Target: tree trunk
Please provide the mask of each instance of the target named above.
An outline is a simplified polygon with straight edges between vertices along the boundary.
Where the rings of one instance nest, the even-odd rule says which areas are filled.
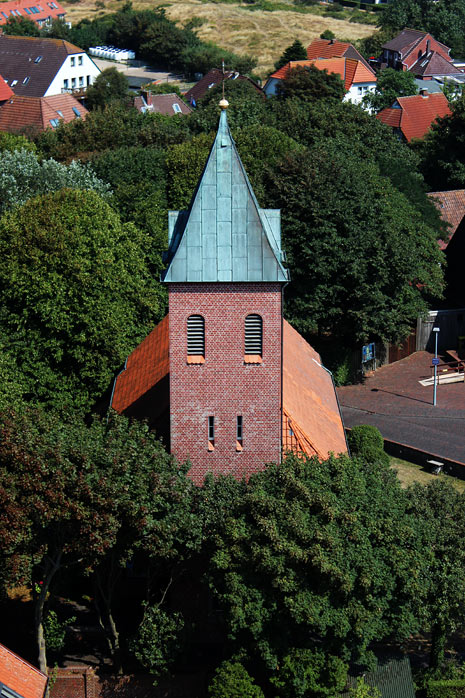
[[[99,618],[99,622],[105,634],[111,653],[114,671],[119,675],[123,674],[122,667],[120,640],[118,631],[112,613],[112,603],[113,589],[120,575],[119,571],[115,573],[112,565],[107,577],[107,588],[104,589],[100,573],[96,570],[94,576],[96,589],[97,589],[104,606],[107,623],[103,622],[99,604],[95,602]]]
[[[38,658],[39,668],[44,674],[48,673],[47,669],[46,642],[43,623],[45,603],[52,578],[59,568],[61,562],[62,550],[57,555],[55,560],[48,559],[46,566],[46,570],[43,581],[35,604],[34,615],[34,627],[38,650]]]
[[[446,629],[443,622],[439,621],[432,626],[432,634],[429,667],[435,669],[439,667],[444,663],[446,637]]]

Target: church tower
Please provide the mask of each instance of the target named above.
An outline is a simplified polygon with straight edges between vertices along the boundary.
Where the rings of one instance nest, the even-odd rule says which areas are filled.
[[[172,453],[180,460],[189,459],[192,464],[191,477],[200,484],[207,472],[230,473],[237,477],[262,469],[265,462],[280,461],[282,444],[282,289],[289,276],[282,263],[280,211],[260,209],[229,130],[226,111],[223,107],[215,140],[188,212],[170,212],[168,264],[163,279],[169,288],[170,439]]]

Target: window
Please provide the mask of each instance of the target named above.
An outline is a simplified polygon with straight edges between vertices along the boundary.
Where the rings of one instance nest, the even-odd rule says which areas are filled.
[[[82,65],[83,63],[83,56],[79,56],[78,59],[78,65]]]
[[[72,109],[77,118],[79,118],[81,117],[81,113],[77,107],[72,107]]]
[[[18,81],[17,80],[13,80],[11,83],[11,87],[14,87],[17,83]]]
[[[66,89],[67,90],[69,85],[69,81],[68,79],[64,79],[63,86],[64,84],[64,89]]]
[[[3,698],[22,698],[22,696],[15,691],[7,687],[4,683],[0,682],[0,697]]]
[[[76,79],[74,76],[71,80],[71,87],[74,88],[76,87]]]
[[[187,345],[188,363],[197,364],[204,363],[205,351],[205,321],[202,315],[190,315],[187,320]]]
[[[64,118],[63,114],[61,110],[57,110],[58,115],[62,118]]]
[[[182,111],[180,105],[177,103],[173,103],[172,107],[174,112],[177,113],[181,113]]]
[[[8,15],[4,12],[2,10],[1,14],[8,20]]]
[[[56,128],[59,124],[59,119],[55,119],[57,118],[53,119],[50,119],[50,123],[52,127],[52,128]]]
[[[88,87],[91,83],[91,77],[89,74],[86,79],[87,83],[87,85]]]
[[[34,63],[38,64],[42,60],[42,56],[37,56],[34,61]]]
[[[81,76],[79,78],[79,85],[80,87],[84,86],[84,78],[85,77]]]
[[[214,416],[209,416],[208,419],[208,450],[210,451],[214,451],[215,431]]]
[[[31,14],[31,12],[29,8],[24,8],[26,13],[29,14]]]
[[[30,78],[30,76],[26,76],[28,77],[25,77],[23,81],[23,85],[25,85],[29,82]]]
[[[236,451],[242,451],[243,449],[243,417],[241,416],[237,416],[236,419]]]
[[[249,314],[245,320],[245,334],[244,351],[245,355],[244,360],[247,363],[261,363],[262,357],[262,319],[260,315],[256,314]]]
[[[71,57],[70,61],[71,63],[71,67],[74,67],[75,65],[75,57]]]

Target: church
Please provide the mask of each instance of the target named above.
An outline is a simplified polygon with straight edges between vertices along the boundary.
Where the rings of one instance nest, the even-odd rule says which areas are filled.
[[[280,210],[260,208],[231,135],[227,119],[227,102],[222,100],[218,131],[188,211],[170,211],[169,216],[169,244],[162,281],[168,285],[169,313],[128,357],[124,368],[116,379],[111,400],[111,408],[130,417],[147,420],[178,460],[191,462],[189,476],[200,485],[207,473],[230,474],[237,478],[248,477],[269,462],[279,462],[288,451],[326,458],[331,451],[337,454],[347,451],[344,429],[331,374],[323,367],[319,355],[283,318],[283,291],[289,279],[281,246]]]

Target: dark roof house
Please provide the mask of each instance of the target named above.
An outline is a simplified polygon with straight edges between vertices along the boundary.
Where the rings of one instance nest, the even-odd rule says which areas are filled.
[[[395,38],[383,45],[383,53],[380,59],[381,67],[385,66],[400,70],[412,72],[415,76],[424,80],[428,80],[434,77],[459,75],[464,73],[455,66],[449,55],[450,49],[438,41],[429,33],[406,28]]]
[[[0,696],[7,698],[44,698],[46,692],[48,679],[46,675],[4,646],[0,644]]]
[[[219,69],[213,68],[204,76],[191,88],[184,94],[184,100],[195,108],[197,102],[211,89],[220,84],[224,80],[231,80],[248,81],[258,92],[262,94],[261,88],[253,80],[234,71],[223,71]]]
[[[66,123],[81,118],[85,119],[88,113],[87,109],[70,94],[63,94],[47,97],[29,97],[13,95],[0,107],[0,131],[12,133],[22,133],[29,130],[38,131],[43,131],[49,128],[56,128],[62,120]]]
[[[15,94],[33,97],[41,97],[59,94],[85,88],[92,83],[95,78],[100,72],[97,66],[82,49],[62,39],[11,36],[2,34],[0,38],[0,73],[7,82]]]
[[[426,92],[423,94],[397,98],[392,107],[386,108],[377,114],[376,118],[386,125],[392,127],[395,133],[408,142],[414,139],[419,139],[423,138],[437,119],[451,114],[451,112],[447,98],[442,92],[430,94]]]

